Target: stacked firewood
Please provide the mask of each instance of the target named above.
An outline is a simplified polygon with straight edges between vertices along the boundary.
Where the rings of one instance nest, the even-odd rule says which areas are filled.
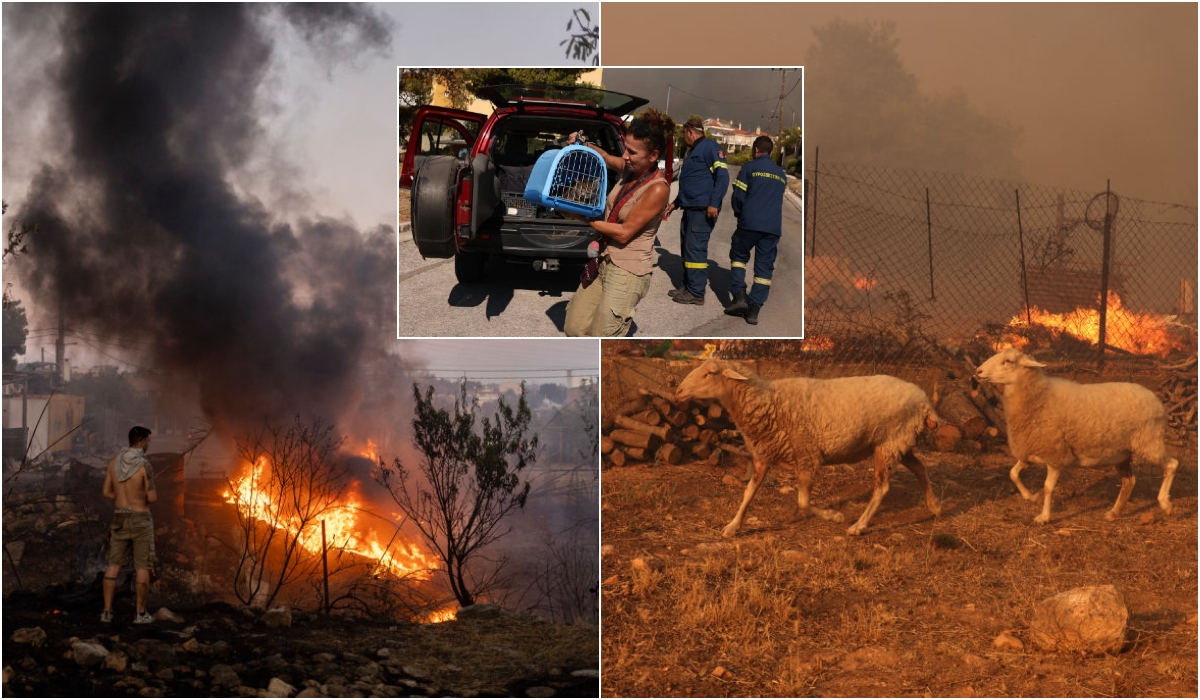
[[[1196,434],[1197,426],[1197,356],[1193,355],[1185,361],[1174,364],[1160,366],[1160,383],[1158,394],[1163,400],[1167,411],[1168,423],[1168,432],[1172,442],[1180,445],[1185,444]]]
[[[705,461],[716,466],[725,454],[748,457],[743,441],[724,408],[717,403],[691,402],[680,406],[667,391],[642,388],[637,395],[617,408],[611,420],[605,423],[605,433],[601,439],[601,451],[610,465],[619,466],[637,463],[654,463],[677,464],[687,461]]]
[[[949,452],[965,446],[981,449],[984,438],[998,436],[1006,432],[1000,388],[975,380],[975,372],[980,361],[971,351],[954,346],[944,346],[942,349],[946,356],[946,379],[935,384],[932,399],[940,422],[932,434],[936,450]]]

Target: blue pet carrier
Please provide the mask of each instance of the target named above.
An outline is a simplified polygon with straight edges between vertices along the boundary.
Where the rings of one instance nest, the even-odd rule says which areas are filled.
[[[581,215],[589,219],[597,219],[603,216],[607,191],[607,170],[601,156],[591,149],[580,145],[572,145],[558,150],[548,151],[540,156],[534,166],[525,189],[525,197],[531,204]]]

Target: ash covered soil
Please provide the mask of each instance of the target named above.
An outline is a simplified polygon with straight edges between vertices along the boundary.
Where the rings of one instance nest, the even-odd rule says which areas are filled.
[[[797,515],[794,474],[772,468],[736,537],[723,539],[720,531],[736,512],[748,474],[749,460],[724,458],[718,466],[697,462],[605,468],[602,477],[602,691],[605,696],[731,697],[888,696],[964,697],[1061,696],[1195,697],[1197,690],[1197,476],[1195,447],[1168,449],[1181,460],[1172,490],[1173,515],[1164,516],[1154,501],[1162,478],[1158,469],[1134,465],[1138,480],[1122,517],[1113,523],[1103,519],[1121,487],[1114,468],[1083,468],[1065,472],[1055,491],[1052,523],[1034,524],[1041,505],[1021,500],[1008,476],[1013,462],[1002,439],[990,439],[979,449],[948,453],[917,449],[943,507],[939,518],[929,514],[915,478],[903,468],[892,472],[891,487],[863,536],[849,537],[845,528],[859,517],[871,494],[871,464],[819,467],[814,476],[812,503],[843,513],[842,524]],[[1125,647],[1117,654],[1093,656],[1041,651],[1032,644],[1028,623],[1036,603],[1073,587],[1112,584],[1123,594],[1129,613]],[[1040,491],[1046,469],[1032,466],[1021,475],[1031,490]],[[770,379],[796,371],[760,361],[759,372]],[[605,365],[606,383],[621,375],[620,362]],[[1020,647],[994,645],[1005,631]],[[605,406],[619,404],[621,397],[604,394]],[[624,387],[639,387],[638,376],[625,377]]]
[[[99,601],[70,595],[60,588],[41,592],[12,594],[3,602],[4,696],[94,697],[98,696],[389,697],[449,696],[466,697],[596,697],[598,693],[598,633],[594,627],[564,625],[485,608],[486,617],[423,625],[405,624],[292,612],[290,626],[269,627],[261,614],[221,603],[174,611],[182,621],[132,625],[131,600],[116,604],[118,619],[108,625],[99,621]]]

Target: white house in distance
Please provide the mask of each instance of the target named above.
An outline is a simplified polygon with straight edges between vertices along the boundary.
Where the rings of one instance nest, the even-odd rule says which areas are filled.
[[[761,135],[769,135],[756,126],[753,132],[744,131],[741,123],[735,124],[730,121],[726,121],[719,118],[708,118],[703,121],[706,133],[715,141],[722,144],[728,152],[736,152],[750,148],[757,137]]]

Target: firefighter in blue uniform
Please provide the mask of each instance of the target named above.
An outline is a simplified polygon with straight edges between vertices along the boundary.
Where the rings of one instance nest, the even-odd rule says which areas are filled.
[[[755,158],[741,168],[738,178],[733,182],[732,206],[738,225],[732,237],[730,253],[732,303],[725,310],[725,314],[742,317],[750,324],[757,324],[759,312],[769,293],[778,244],[782,233],[782,207],[786,184],[786,172],[771,160],[773,142],[766,135],[757,137],[753,144]],[[754,271],[753,286],[747,296],[746,268],[754,249]]]
[[[667,210],[667,214],[677,208],[684,210],[681,220],[681,254],[684,270],[682,284],[668,293],[677,303],[703,305],[707,280],[708,242],[718,216],[729,182],[728,170],[725,155],[719,145],[704,136],[703,123],[698,119],[691,119],[684,125],[684,138],[690,150],[680,169],[678,194]]]

